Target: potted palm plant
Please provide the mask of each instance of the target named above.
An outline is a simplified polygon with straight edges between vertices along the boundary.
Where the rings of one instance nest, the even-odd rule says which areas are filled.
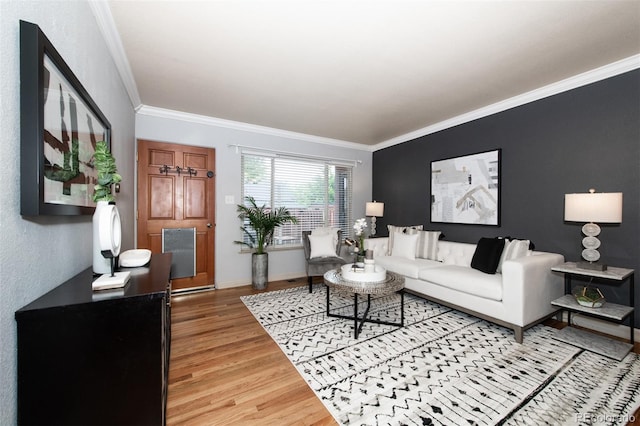
[[[264,205],[258,206],[254,198],[250,196],[246,196],[247,205],[237,205],[238,217],[243,221],[248,220],[248,226],[241,227],[243,233],[246,238],[241,241],[234,241],[234,243],[245,245],[253,250],[252,257],[252,284],[254,288],[260,290],[265,289],[268,281],[268,253],[265,252],[267,246],[272,243],[274,231],[279,226],[289,222],[293,223],[297,223],[297,219],[291,215],[287,208],[283,207],[275,209],[268,208]]]

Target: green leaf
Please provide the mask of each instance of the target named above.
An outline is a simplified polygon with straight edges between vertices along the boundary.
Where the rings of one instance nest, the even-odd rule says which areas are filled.
[[[266,208],[266,205],[258,206],[253,197],[247,196],[246,199],[249,205],[237,205],[238,218],[242,220],[247,220],[252,231],[243,227],[241,228],[248,237],[250,243],[237,241],[235,243],[243,244],[255,249],[256,254],[262,254],[267,246],[272,242],[274,232],[277,227],[288,222],[297,223],[296,217],[291,215],[289,211],[284,206],[277,209]]]
[[[115,199],[111,192],[111,187],[113,184],[121,182],[122,178],[120,174],[118,175],[115,160],[108,148],[106,141],[99,141],[96,145],[95,152],[93,158],[93,164],[98,173],[98,184],[95,185],[93,198],[94,202],[101,201],[114,201]]]

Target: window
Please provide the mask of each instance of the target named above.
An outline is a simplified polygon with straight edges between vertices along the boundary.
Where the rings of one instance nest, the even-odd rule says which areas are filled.
[[[242,152],[242,198],[244,203],[246,196],[252,196],[258,205],[265,205],[272,208],[286,207],[298,220],[297,224],[288,223],[275,229],[273,246],[301,246],[301,232],[324,226],[336,227],[342,230],[345,236],[350,235],[352,218],[351,202],[352,194],[352,165],[339,165],[332,161],[292,157],[282,155]]]

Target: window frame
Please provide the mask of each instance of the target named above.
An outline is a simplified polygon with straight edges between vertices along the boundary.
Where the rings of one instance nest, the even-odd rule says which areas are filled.
[[[353,179],[355,162],[341,161],[312,156],[279,154],[244,149],[241,153],[241,203],[245,204],[247,196],[254,196],[258,205],[263,205],[279,207],[283,205],[289,209],[292,215],[297,216],[299,224],[286,224],[279,228],[287,228],[293,237],[290,243],[278,243],[274,241],[266,248],[270,251],[296,249],[302,248],[302,231],[307,231],[319,227],[334,227],[342,230],[344,238],[351,234],[353,218]],[[322,216],[321,223],[312,219],[306,220],[298,216],[296,210],[306,210],[312,213],[315,209],[307,205],[299,205],[295,207],[290,207],[278,200],[276,187],[278,186],[278,179],[275,174],[283,171],[283,165],[287,162],[297,164],[309,163],[315,166],[322,166],[322,183],[323,187]],[[268,180],[269,194],[260,198],[247,191],[246,166],[248,157],[257,158],[269,162]],[[254,250],[244,245],[241,252],[249,252]],[[333,183],[333,202],[331,202],[331,187]],[[306,172],[300,172],[301,179],[306,176]],[[292,191],[286,195],[293,196],[295,191]],[[340,217],[344,217],[344,223],[340,223]],[[291,173],[295,171],[293,167],[287,172]],[[243,234],[240,239],[247,240]],[[280,238],[288,238],[281,234]],[[280,164],[277,160],[284,160]],[[303,217],[313,216],[310,214]]]

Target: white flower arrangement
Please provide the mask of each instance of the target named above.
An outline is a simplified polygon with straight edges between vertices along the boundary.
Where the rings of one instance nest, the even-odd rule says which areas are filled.
[[[356,220],[353,229],[355,230],[355,234],[358,240],[358,244],[354,249],[354,253],[357,255],[363,255],[364,251],[364,238],[365,234],[364,231],[367,227],[366,218],[361,218]]]
[[[354,225],[353,228],[355,231],[355,235],[357,236],[361,236],[366,228],[367,228],[366,218],[361,218],[356,220]]]

